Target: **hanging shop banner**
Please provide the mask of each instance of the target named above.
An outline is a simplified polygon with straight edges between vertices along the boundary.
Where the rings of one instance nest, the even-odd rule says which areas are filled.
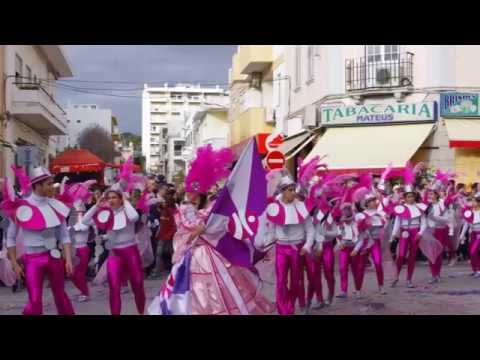
[[[423,122],[428,121],[436,121],[438,116],[437,111],[437,102],[431,101],[432,102],[408,103],[397,103],[375,104],[370,104],[354,106],[329,106],[321,107],[321,122],[322,126],[350,125],[361,125],[385,123]]]
[[[451,117],[453,118],[458,117],[462,118],[469,117],[480,117],[479,104],[479,93],[464,93],[452,92],[450,93],[442,93],[440,96],[440,112],[441,116],[446,118]]]

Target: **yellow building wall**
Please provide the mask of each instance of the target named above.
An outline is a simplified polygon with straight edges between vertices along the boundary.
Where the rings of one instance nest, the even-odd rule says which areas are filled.
[[[455,171],[458,175],[457,182],[468,184],[475,182],[479,182],[480,178],[477,174],[480,170],[480,149],[455,149]]]
[[[231,137],[231,145],[234,145],[243,141],[250,137],[254,136],[260,133],[270,133],[274,131],[274,127],[271,125],[265,122],[266,117],[266,113],[265,108],[261,107],[253,107],[255,108],[250,108],[239,115],[231,124],[231,129],[230,133]]]

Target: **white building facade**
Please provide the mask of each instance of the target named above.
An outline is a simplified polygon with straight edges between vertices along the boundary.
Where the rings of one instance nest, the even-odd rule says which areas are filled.
[[[66,136],[60,137],[58,145],[58,149],[61,153],[66,147],[74,148],[78,146],[78,138],[85,129],[98,125],[111,135],[113,130],[117,125],[113,126],[112,121],[112,111],[109,109],[102,109],[96,104],[73,104],[69,103],[66,108],[67,120],[67,129]]]
[[[315,155],[328,155],[325,161],[338,171],[363,170],[378,171],[392,160],[394,167],[402,167],[407,160],[415,162],[423,161],[430,167],[454,170],[459,174],[458,181],[468,183],[477,180],[476,172],[480,167],[480,114],[479,110],[480,72],[477,65],[480,60],[480,46],[414,45],[285,45],[285,70],[291,89],[285,102],[289,108],[283,119],[277,119],[277,129],[291,136],[299,131],[317,129],[320,135],[313,150],[307,155],[307,160]]]
[[[183,157],[188,161],[192,159],[195,155],[197,148],[209,144],[216,150],[229,146],[229,140],[230,124],[228,120],[228,107],[204,107],[204,108],[192,114],[187,121],[185,128],[185,145],[183,149]]]
[[[172,87],[165,83],[164,87],[149,87],[145,85],[142,98],[142,153],[146,159],[146,171],[165,175],[168,181],[172,180],[177,173],[186,171],[186,161],[182,154],[185,141],[186,124],[191,115],[202,107],[210,104],[223,106],[228,103],[228,96],[224,90],[218,86],[210,88],[187,84],[178,84]]]
[[[12,151],[3,151],[5,169],[9,169],[13,164],[22,165],[27,163],[31,166],[40,165],[49,166],[49,162],[55,154],[55,137],[66,134],[67,128],[67,119],[65,110],[57,103],[55,81],[60,78],[73,77],[72,69],[60,45],[4,45],[5,101],[5,121],[4,140],[12,146]],[[24,146],[31,147],[32,158],[25,160],[21,150]],[[4,173],[10,176],[11,172],[7,170]]]

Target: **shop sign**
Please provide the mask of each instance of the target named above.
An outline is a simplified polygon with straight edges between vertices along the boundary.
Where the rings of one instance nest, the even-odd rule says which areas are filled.
[[[436,121],[438,116],[437,113],[437,103],[433,101],[429,102],[411,103],[397,103],[375,104],[370,104],[354,106],[329,106],[321,107],[321,122],[322,126],[348,125],[361,125],[385,123],[420,122],[427,121]]]
[[[452,92],[450,93],[442,93],[440,96],[440,115],[447,118],[450,117],[462,117],[460,118],[469,117],[480,117],[479,104],[479,93],[464,93]]]

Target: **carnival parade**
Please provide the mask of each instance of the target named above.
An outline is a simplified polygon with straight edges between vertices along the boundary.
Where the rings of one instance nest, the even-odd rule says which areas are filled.
[[[386,295],[390,289],[401,285],[408,289],[416,288],[415,271],[419,252],[427,259],[431,276],[429,285],[452,280],[442,277],[446,265],[455,266],[458,247],[467,243],[472,277],[480,279],[480,193],[474,186],[468,193],[464,184],[455,183],[455,173],[438,169],[431,178],[425,177],[425,164],[408,162],[400,172],[387,164],[379,177],[366,172],[337,175],[329,171],[327,159],[317,156],[308,161],[299,161],[296,182],[287,169],[265,170],[255,142],[251,140],[236,163],[230,148],[216,150],[210,145],[200,147],[190,164],[184,185],[184,198],[175,199],[179,194],[163,184],[160,194],[155,181],[133,172],[133,160],[129,159],[122,167],[115,184],[101,191],[93,181],[53,183],[53,177],[46,168],[36,167],[28,177],[22,168],[11,168],[20,186],[15,189],[7,178],[2,179],[2,250],[0,280],[17,291],[21,283],[29,296],[23,310],[23,315],[41,315],[43,311],[43,293],[51,290],[58,315],[75,315],[74,302],[88,302],[91,284],[108,284],[108,302],[111,315],[121,315],[123,289],[130,285],[138,315],[224,315],[307,314],[312,311],[335,307],[338,302],[362,298],[367,265],[373,265],[378,295]],[[262,279],[256,265],[272,250],[275,255],[270,265],[275,275],[275,298],[270,300],[262,292]],[[159,268],[152,263],[154,258],[166,264],[169,271],[153,299],[146,299],[143,278]],[[387,282],[384,269],[385,257],[392,257],[395,266],[391,281]],[[79,292],[73,302],[64,289],[69,280]],[[153,249],[151,238],[162,237],[162,248]],[[90,263],[95,268],[92,282],[86,280]],[[336,271],[340,277],[339,285],[335,280]]]

